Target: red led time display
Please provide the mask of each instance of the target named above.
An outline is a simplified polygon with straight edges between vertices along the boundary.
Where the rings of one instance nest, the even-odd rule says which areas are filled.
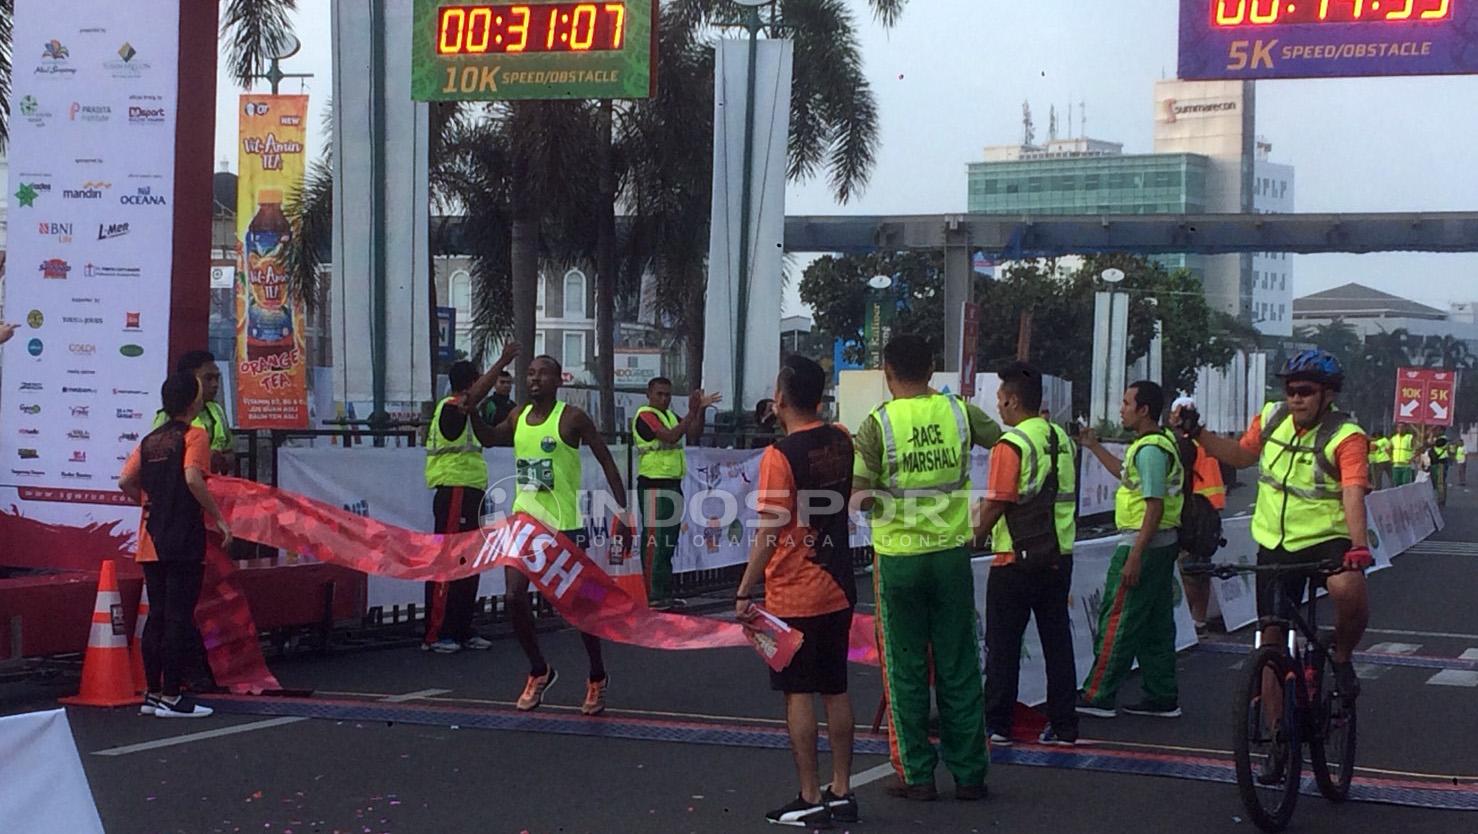
[[[1349,24],[1353,23],[1388,24],[1406,24],[1424,21],[1447,21],[1453,17],[1453,8],[1461,0],[1210,0],[1212,21],[1216,27],[1234,27],[1303,24]]]
[[[446,57],[506,53],[621,51],[625,42],[626,2],[600,2],[596,3],[576,3],[488,5],[478,4],[440,7],[437,16],[436,54]]]

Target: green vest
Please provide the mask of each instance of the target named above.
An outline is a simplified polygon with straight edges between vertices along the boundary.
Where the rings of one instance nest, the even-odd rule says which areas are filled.
[[[524,408],[517,421],[514,437],[517,492],[512,508],[513,512],[525,512],[557,531],[570,531],[580,529],[583,523],[578,501],[581,482],[581,464],[578,449],[565,443],[560,435],[559,426],[565,403],[557,402],[547,419],[540,425],[530,425],[527,419],[532,407]]]
[[[463,432],[457,439],[448,439],[443,436],[440,427],[440,419],[444,407],[455,399],[448,397],[437,404],[427,431],[425,473],[426,484],[428,488],[447,486],[476,488],[486,490],[489,479],[481,444],[476,438],[469,418],[465,423]]]
[[[1393,463],[1398,466],[1409,466],[1414,456],[1414,439],[1413,435],[1403,433],[1395,436],[1392,440],[1391,454]]]
[[[1167,478],[1164,511],[1157,530],[1172,530],[1179,526],[1184,499],[1184,467],[1177,447],[1166,431],[1158,429],[1135,440],[1126,451],[1122,464],[1121,483],[1116,493],[1115,506],[1115,522],[1119,531],[1138,531],[1143,523],[1147,504],[1142,492],[1142,482],[1137,463],[1137,452],[1148,446],[1159,448],[1169,456],[1170,466]]]
[[[681,479],[685,474],[685,453],[681,444],[672,444],[664,442],[654,436],[652,440],[643,440],[636,429],[644,413],[654,413],[666,429],[676,428],[679,420],[672,411],[661,411],[648,405],[638,408],[632,424],[632,437],[638,456],[638,475],[649,479],[670,480]]]
[[[969,498],[969,473],[971,434],[964,403],[952,395],[937,394],[895,400],[881,405],[868,416],[880,424],[884,448],[879,487],[885,494],[878,496],[869,518],[875,552],[887,556],[912,556],[966,546],[972,537]]]
[[[1385,438],[1380,438],[1375,440],[1371,441],[1368,456],[1369,463],[1378,465],[1391,462],[1391,443],[1389,439]]]
[[[229,429],[223,407],[215,401],[207,401],[199,415],[192,421],[191,425],[206,430],[212,451],[223,452],[234,452],[233,438]],[[157,429],[170,420],[164,409],[159,409],[156,413],[152,428]]]
[[[1294,421],[1283,404],[1270,404],[1264,408],[1261,419],[1262,449],[1260,456],[1259,485],[1252,526],[1253,539],[1263,547],[1300,551],[1327,541],[1348,537],[1336,452],[1340,444],[1350,437],[1364,432],[1349,416],[1331,408],[1315,428],[1300,435]]]
[[[1019,503],[1025,503],[1038,495],[1045,486],[1052,468],[1049,453],[1051,441],[1049,432],[1058,434],[1057,474],[1058,486],[1054,508],[1054,518],[1059,550],[1064,555],[1072,552],[1076,532],[1075,523],[1076,504],[1074,451],[1072,442],[1063,431],[1041,417],[1031,417],[1006,431],[1001,440],[1017,448],[1021,461],[1018,483]],[[992,550],[996,553],[1016,552],[1004,515],[992,529]]]

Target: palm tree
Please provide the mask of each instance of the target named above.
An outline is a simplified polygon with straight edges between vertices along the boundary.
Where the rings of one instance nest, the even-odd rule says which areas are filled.
[[[0,153],[4,152],[8,143],[9,109],[13,47],[13,0],[0,0]]]
[[[1474,368],[1475,358],[1466,341],[1450,335],[1438,337],[1429,337],[1422,347],[1422,358],[1425,366],[1456,370]]]

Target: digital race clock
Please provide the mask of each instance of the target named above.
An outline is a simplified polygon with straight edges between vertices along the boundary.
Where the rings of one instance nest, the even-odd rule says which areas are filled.
[[[415,25],[413,49],[413,96],[418,100],[607,99],[649,97],[654,85],[656,1],[652,0],[603,0],[596,2],[533,0],[520,3],[468,3],[451,0],[415,0]]]
[[[1478,0],[1181,0],[1181,17],[1179,77],[1187,80],[1285,78],[1478,73]]]

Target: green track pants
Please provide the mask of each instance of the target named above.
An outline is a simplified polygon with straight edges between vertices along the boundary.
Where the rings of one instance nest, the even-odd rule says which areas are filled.
[[[681,481],[655,482],[653,486],[638,485],[638,498],[641,516],[642,567],[646,576],[649,601],[655,602],[670,599],[672,592],[673,560],[680,532],[681,514],[679,507],[681,500]]]
[[[1122,571],[1131,547],[1122,543],[1113,554],[1108,571],[1095,641],[1095,661],[1082,688],[1085,699],[1097,705],[1110,706],[1115,704],[1119,688],[1137,658],[1142,672],[1142,688],[1146,701],[1157,706],[1178,705],[1175,658],[1175,566],[1178,555],[1177,545],[1147,549],[1143,555],[1139,584],[1132,589],[1122,582]]]
[[[977,642],[977,620],[970,556],[964,548],[913,556],[877,556],[874,573],[884,685],[890,705],[890,748],[893,767],[907,784],[931,784],[940,755],[958,785],[973,786],[984,784],[989,763],[984,730],[984,700]],[[937,752],[929,738],[930,660],[933,664],[934,693],[940,717],[941,750]]]

